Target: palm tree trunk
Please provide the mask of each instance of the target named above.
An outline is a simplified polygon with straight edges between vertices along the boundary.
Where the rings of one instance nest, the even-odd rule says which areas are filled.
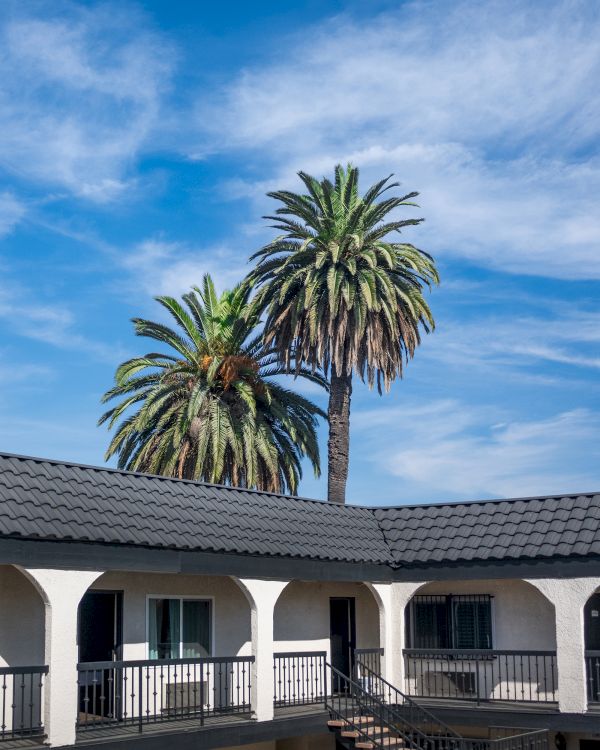
[[[328,502],[344,504],[349,461],[349,433],[350,407],[352,388],[352,374],[337,376],[334,366],[332,367],[328,410],[329,426],[328,453]]]

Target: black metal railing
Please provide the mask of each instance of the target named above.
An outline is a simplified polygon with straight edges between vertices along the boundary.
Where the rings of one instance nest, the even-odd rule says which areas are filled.
[[[81,729],[97,728],[114,724],[135,725],[141,732],[145,724],[177,720],[195,720],[202,726],[207,716],[251,713],[252,667],[254,656],[242,657],[220,657],[155,660],[91,662],[78,664],[79,709],[77,726]]]
[[[0,695],[1,707],[0,740],[44,735],[42,704],[43,700],[44,679],[48,672],[48,666],[24,666],[20,667],[0,667]]]
[[[497,731],[495,737],[480,739],[465,738],[439,720],[435,716],[385,680],[380,675],[365,668],[364,684],[357,683],[327,664],[326,669],[332,673],[331,683],[341,685],[341,691],[327,697],[326,706],[334,718],[341,720],[338,729],[342,736],[354,738],[355,742],[367,743],[376,750],[387,750],[391,747],[404,747],[413,750],[548,750],[548,730],[529,731],[505,729]]]
[[[587,693],[587,699],[589,703],[600,703],[600,651],[595,651],[587,650],[585,653],[586,675]]]
[[[389,703],[381,693],[382,685],[376,685],[376,679],[388,685],[379,675],[371,674],[369,684],[372,689],[366,689],[328,664],[327,669],[332,673],[332,681],[339,685],[339,691],[327,697],[326,706],[332,716],[344,722],[342,731],[353,735],[356,741],[371,743],[374,748],[381,750],[397,743],[418,750],[460,750],[461,737],[443,724],[417,704],[391,686],[388,687],[396,693]]]
[[[382,673],[382,659],[384,652],[383,648],[358,648],[354,650],[354,680],[360,683],[362,676],[363,667],[378,674]]]
[[[487,739],[481,739],[461,738],[460,745],[460,750],[548,750],[549,745],[548,740],[548,730],[523,731],[513,730],[505,730],[502,737]]]
[[[327,685],[325,669],[326,657],[326,652],[315,651],[313,652],[281,652],[273,654],[273,669],[274,705],[278,707],[318,704],[324,702],[327,691]]]
[[[461,739],[460,735],[426,709],[386,680],[378,673],[363,665],[362,670],[362,679],[359,683],[360,687],[393,712],[396,721],[400,717],[404,723],[412,727],[416,727],[431,739],[435,739],[437,745],[441,742],[443,746],[447,746],[449,739]]]
[[[542,651],[455,649],[405,649],[406,693],[411,697],[462,700],[479,702],[498,701],[516,702],[555,703],[558,699],[558,681],[556,651]]]

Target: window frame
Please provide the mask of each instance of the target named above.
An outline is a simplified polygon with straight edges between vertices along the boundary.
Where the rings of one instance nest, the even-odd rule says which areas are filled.
[[[447,650],[459,652],[472,650],[477,651],[493,651],[496,643],[495,608],[495,595],[485,593],[467,594],[442,594],[414,594],[408,603],[408,616],[406,620],[407,630],[406,637],[408,648],[413,649],[434,651]],[[487,647],[469,648],[459,648],[455,645],[456,641],[456,630],[455,603],[461,601],[477,603],[483,601],[489,602],[490,614],[490,626],[489,630],[491,645]],[[447,623],[449,640],[453,645],[445,647],[438,646],[434,647],[415,646],[416,626],[416,604],[425,602],[419,602],[420,598],[428,598],[432,604],[436,601],[443,602],[447,610]]]
[[[180,623],[179,656],[175,658],[189,660],[203,657],[182,657],[183,645],[183,601],[206,601],[210,602],[210,643],[209,656],[204,658],[213,658],[215,653],[215,596],[199,595],[146,594],[145,603],[145,643],[146,659],[153,661],[162,661],[159,659],[153,659],[150,655],[150,645],[149,641],[150,629],[149,617],[151,600],[179,600]]]

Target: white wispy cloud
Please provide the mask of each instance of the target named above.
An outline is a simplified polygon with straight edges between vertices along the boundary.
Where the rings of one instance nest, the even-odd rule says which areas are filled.
[[[11,333],[61,349],[80,351],[94,358],[112,363],[125,352],[115,343],[107,344],[99,339],[81,333],[80,326],[81,322],[67,305],[62,303],[43,303],[36,300],[36,295],[20,283],[4,279],[0,291],[0,321],[8,327]]]
[[[233,250],[224,244],[205,247],[191,247],[186,244],[153,238],[141,242],[131,250],[121,252],[117,262],[131,274],[123,284],[130,289],[142,290],[145,295],[166,295],[177,296],[190,290],[192,286],[200,285],[204,274],[210,273],[219,290],[230,288],[241,280],[247,271],[244,258],[240,257],[239,250]]]
[[[15,197],[13,193],[6,191],[0,193],[0,237],[10,233],[23,217],[26,211],[24,204]]]
[[[516,416],[493,406],[476,407],[453,400],[438,400],[425,405],[356,411],[353,417],[353,425],[363,444],[362,451],[382,474],[401,479],[403,500],[525,496],[552,493],[590,491],[600,486],[600,473],[594,467],[600,466],[600,414],[585,408],[563,411],[543,418],[528,419],[526,413]]]
[[[198,106],[198,120],[205,136],[200,150],[241,150],[261,166],[259,179],[240,178],[227,184],[229,194],[256,198],[264,207],[263,192],[274,187],[299,187],[293,172],[301,168],[319,175],[329,172],[336,161],[352,161],[362,167],[365,181],[393,170],[408,188],[421,190],[421,212],[429,220],[409,237],[439,255],[457,255],[486,266],[513,272],[568,278],[600,278],[600,225],[595,198],[600,189],[600,161],[591,148],[600,128],[600,102],[596,94],[600,70],[600,15],[596,3],[573,0],[537,4],[513,2],[409,3],[400,10],[358,22],[341,15],[285,41],[285,57],[275,50],[273,63],[247,68],[224,90],[219,104]]]
[[[51,5],[7,5],[0,26],[0,76],[4,84],[0,95],[0,165],[17,177],[37,183],[64,188],[78,196],[101,202],[113,198],[124,190],[131,178],[130,165],[160,120],[160,105],[171,73],[173,50],[162,38],[149,29],[145,17],[134,8],[115,4],[84,6],[59,2]]]
[[[594,372],[600,369],[600,312],[595,310],[573,309],[565,311],[560,305],[553,308],[549,305],[543,315],[516,313],[506,303],[506,311],[490,313],[486,312],[474,319],[442,318],[432,340],[427,339],[423,350],[418,356],[463,370],[467,362],[470,373],[475,369],[491,372],[511,372],[519,378],[525,372],[540,373],[546,363],[555,363]]]

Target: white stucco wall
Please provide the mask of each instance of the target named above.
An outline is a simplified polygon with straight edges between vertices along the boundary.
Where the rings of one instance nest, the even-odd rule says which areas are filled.
[[[45,607],[41,596],[32,583],[15,567],[8,565],[0,565],[0,666],[26,666],[43,665],[45,657]]]
[[[356,644],[358,648],[380,647],[379,608],[373,595],[365,585],[360,583],[312,582],[293,581],[284,589],[275,606],[274,619],[274,641],[275,651],[325,651],[330,654],[330,605],[329,601],[331,597],[355,597],[356,632]]]
[[[112,572],[102,575],[93,585],[92,590],[114,590],[123,591],[123,660],[147,659],[147,625],[146,604],[148,595],[164,596],[205,597],[213,599],[213,656],[242,656],[251,655],[251,610],[249,602],[240,587],[229,577],[220,576],[158,574],[147,574],[123,572]]]
[[[600,588],[600,578],[594,577],[579,578],[547,579],[532,579],[530,583],[554,603],[556,610],[557,654],[559,677],[559,705],[561,711],[579,713],[587,709],[586,680],[584,654],[585,650],[583,612],[586,602],[593,593]]]

